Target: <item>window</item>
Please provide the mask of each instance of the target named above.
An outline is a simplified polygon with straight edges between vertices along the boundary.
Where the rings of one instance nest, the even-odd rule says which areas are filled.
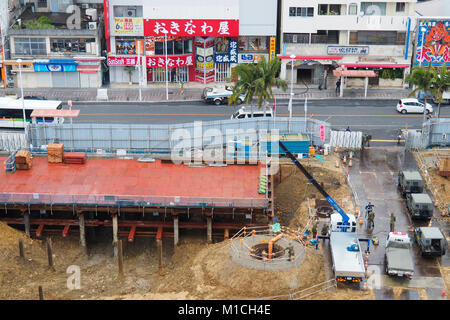
[[[284,36],[284,42],[287,43],[292,43],[309,44],[309,34],[307,33],[295,33],[297,34],[289,33],[285,33]]]
[[[386,3],[384,2],[361,2],[361,11],[364,15],[368,15],[385,16],[386,14]]]
[[[126,55],[128,54],[133,55],[140,54],[137,52],[138,48],[138,42],[141,41],[141,45],[142,51],[141,49],[141,54],[143,54],[143,39],[138,39],[134,37],[116,37],[116,54],[122,54]]]
[[[404,44],[405,33],[400,33],[393,31],[359,31],[355,32],[350,32],[350,44],[355,44],[362,45],[360,44],[373,45],[400,45]]]
[[[318,14],[321,15],[340,15],[341,5],[339,4],[319,4],[318,9]]]
[[[82,53],[91,52],[90,48],[87,50],[87,44],[95,42],[95,39],[71,38],[70,39],[64,38],[50,38],[50,44],[51,52],[57,52],[66,53],[71,52]]]
[[[188,54],[192,53],[192,39],[185,39],[181,38],[178,40],[167,41],[167,54],[169,55],[173,55]],[[165,42],[164,40],[160,41],[156,40],[158,41],[155,41],[155,55],[165,55]],[[164,39],[164,37],[161,38]]]
[[[348,10],[348,14],[351,15],[357,15],[357,5],[356,3],[353,3],[349,4]]]
[[[45,38],[14,38],[15,50],[15,54],[20,55],[46,55],[47,53],[46,46],[46,42]]]
[[[312,7],[290,7],[289,10],[289,16],[299,16],[306,17],[306,16],[310,17],[314,16],[314,8]]]
[[[255,37],[257,36],[241,36],[238,40],[239,52],[264,52],[268,50],[269,48],[269,44],[268,37],[261,36]]]
[[[311,43],[324,44],[338,44],[339,42],[339,31],[329,30],[318,30],[317,34],[311,34]]]
[[[37,8],[47,8],[47,0],[38,0],[37,6],[39,7]]]
[[[404,12],[405,10],[405,2],[397,2],[396,5],[396,12]]]
[[[143,7],[141,6],[114,6],[114,17],[126,17],[130,18],[137,17],[143,17]]]

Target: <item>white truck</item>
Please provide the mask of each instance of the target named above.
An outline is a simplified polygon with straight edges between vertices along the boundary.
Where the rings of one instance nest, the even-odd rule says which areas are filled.
[[[345,231],[342,230],[342,218],[340,214],[335,213],[330,216],[330,234],[329,232],[331,253],[335,277],[338,282],[361,282],[365,276],[365,270],[361,248],[356,231],[356,220],[354,215],[348,214],[349,220],[349,228]]]
[[[450,91],[445,91],[444,93],[443,91],[442,104],[450,104]],[[437,104],[439,103],[439,101],[438,97],[433,96],[435,97],[433,97],[433,102]]]
[[[398,232],[390,232],[387,238],[386,242],[385,255],[386,273],[390,276],[407,277],[405,278],[411,279],[414,273],[414,266],[411,253],[411,242],[409,237],[406,233]]]

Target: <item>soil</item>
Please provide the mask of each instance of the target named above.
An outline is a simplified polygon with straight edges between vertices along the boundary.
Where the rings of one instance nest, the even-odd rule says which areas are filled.
[[[441,274],[443,278],[446,288],[446,297],[448,301],[449,299],[449,294],[448,290],[450,289],[450,266],[441,266],[440,268]]]

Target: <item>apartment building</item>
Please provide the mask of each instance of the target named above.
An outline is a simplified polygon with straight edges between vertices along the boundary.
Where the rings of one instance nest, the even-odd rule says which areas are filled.
[[[151,1],[137,0],[105,0],[105,33],[108,49],[108,63],[111,82],[154,83],[166,81],[166,64],[168,69],[167,80],[188,82],[195,81],[200,83],[223,82],[230,78],[233,67],[238,63],[256,63],[263,55],[267,60],[270,54],[275,55],[275,39],[277,31],[277,0],[224,0],[220,2],[204,0],[155,0]]]
[[[22,60],[21,67],[22,71],[23,87],[40,88],[94,88],[101,87],[103,81],[101,44],[103,34],[102,13],[102,1],[94,1],[37,0],[33,1],[20,1],[20,12],[14,20],[10,21],[8,29],[9,51],[9,58],[5,63],[8,69],[9,76],[13,79],[14,86],[19,87],[18,59]]]
[[[329,88],[335,86],[335,79],[331,71],[337,68],[342,68],[350,70],[373,70],[377,76],[369,79],[369,86],[376,87],[404,87],[404,76],[410,72],[411,59],[413,52],[411,46],[416,20],[414,19],[416,0],[391,1],[319,0],[282,0],[281,17],[281,22],[280,26],[282,35],[280,56],[282,60],[281,77],[290,81],[293,66],[293,82],[317,88]],[[346,87],[364,87],[364,78],[348,78],[345,83]],[[290,58],[294,55],[295,59]]]

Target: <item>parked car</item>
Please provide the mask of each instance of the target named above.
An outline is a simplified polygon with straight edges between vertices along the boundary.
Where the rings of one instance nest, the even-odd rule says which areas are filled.
[[[231,119],[239,119],[252,118],[252,117],[253,116],[253,118],[265,117],[273,117],[272,109],[270,107],[266,107],[266,109],[262,110],[254,108],[255,109],[252,116],[252,114],[251,109],[248,109],[244,107],[242,107],[234,113],[231,117]]]
[[[420,250],[421,256],[440,256],[445,255],[447,247],[447,241],[442,233],[439,228],[433,227],[419,227],[414,229],[414,238]]]
[[[420,102],[418,99],[414,98],[406,98],[398,101],[397,106],[396,108],[398,112],[403,114],[412,113],[423,113],[424,111],[424,103]],[[426,113],[428,114],[433,112],[433,106],[428,103],[427,102],[426,109]]]
[[[205,88],[203,91],[201,98],[205,103],[213,103],[216,105],[220,105],[224,103],[228,103],[228,99],[232,96],[233,90],[230,86],[218,86],[213,88],[209,87]],[[243,94],[241,95],[240,95],[237,101],[237,104],[241,104],[244,100],[245,99],[245,95]]]
[[[386,273],[390,276],[405,277],[410,280],[414,273],[414,266],[411,251],[411,242],[409,237],[406,233],[398,232],[390,232],[386,240],[385,257]]]
[[[24,96],[24,99],[27,100],[48,100],[44,97],[36,96]],[[21,99],[21,97],[17,97],[17,99]]]

